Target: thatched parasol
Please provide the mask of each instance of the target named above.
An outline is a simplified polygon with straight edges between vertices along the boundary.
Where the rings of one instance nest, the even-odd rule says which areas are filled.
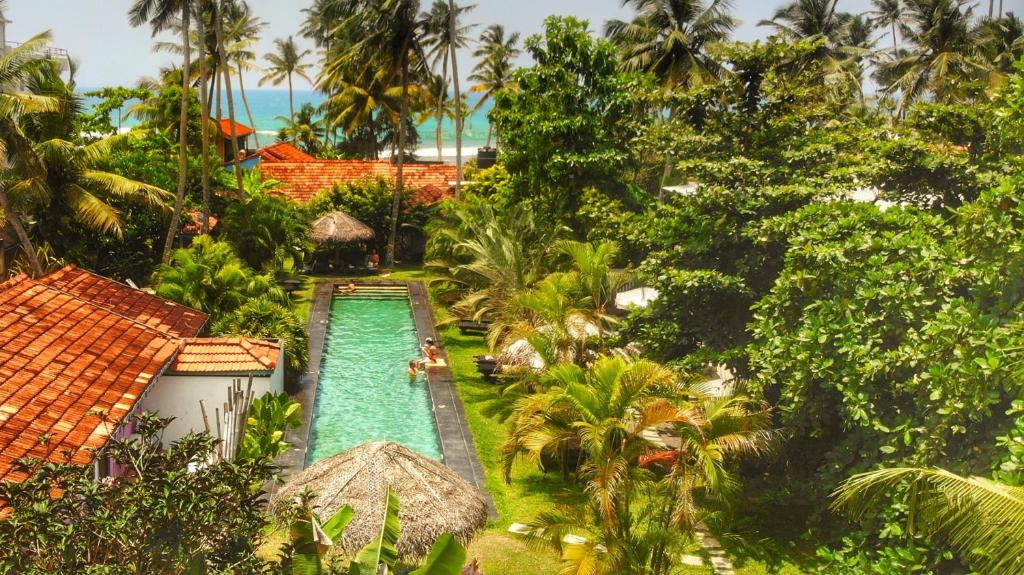
[[[343,212],[332,212],[315,220],[311,227],[311,239],[318,244],[363,242],[373,240],[375,235],[372,229],[363,223]]]
[[[447,466],[396,443],[379,441],[366,443],[317,462],[292,478],[276,493],[270,507],[277,510],[283,502],[293,500],[307,487],[316,494],[313,502],[320,517],[325,521],[345,505],[351,506],[356,514],[342,536],[342,545],[346,550],[355,551],[366,545],[378,534],[384,519],[386,491],[389,485],[396,491],[400,504],[401,535],[398,544],[399,555],[406,558],[418,558],[426,555],[440,535],[449,531],[465,544],[485,525],[487,518],[487,502],[479,491]]]

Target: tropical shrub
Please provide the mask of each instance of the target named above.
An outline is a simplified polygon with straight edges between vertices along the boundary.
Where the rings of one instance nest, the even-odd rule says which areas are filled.
[[[211,327],[213,335],[279,339],[283,342],[286,365],[285,374],[287,382],[295,382],[307,369],[309,358],[309,336],[303,321],[290,309],[266,297],[254,297],[247,300],[235,309],[221,314]]]
[[[239,458],[274,460],[286,451],[289,445],[284,440],[285,433],[290,429],[302,427],[301,404],[293,400],[286,393],[276,394],[268,393],[254,400],[251,406],[242,443],[238,454]]]
[[[384,253],[391,224],[391,212],[394,193],[394,186],[386,180],[379,178],[375,180],[368,179],[361,182],[337,185],[316,195],[307,203],[306,208],[310,218],[313,219],[334,211],[341,211],[355,218],[370,227],[375,233],[374,246],[380,253]],[[426,224],[429,212],[426,206],[410,201],[414,195],[413,191],[407,190],[402,203],[401,226],[420,228]]]
[[[206,235],[195,238],[191,247],[176,250],[168,264],[160,266],[153,276],[154,289],[158,295],[210,314],[213,322],[237,309],[252,299],[265,297],[275,302],[288,302],[287,297],[271,277],[254,273],[235,253],[232,245],[226,242],[218,242]]]
[[[272,476],[269,461],[253,459],[230,461],[216,460],[217,440],[207,435],[189,435],[168,446],[161,442],[161,433],[168,421],[153,414],[139,414],[136,419],[136,439],[114,439],[100,457],[108,456],[128,470],[124,476],[94,480],[92,468],[73,464],[23,460],[29,475],[22,483],[8,482],[0,483],[0,500],[7,515],[0,523],[0,571],[7,573],[46,573],[59,574],[136,572],[168,575],[187,572],[262,572],[266,567],[255,551],[263,542],[269,524],[260,487]]]
[[[257,270],[273,270],[282,268],[286,259],[290,259],[295,269],[300,269],[308,251],[308,225],[305,217],[297,205],[286,197],[274,194],[274,189],[280,184],[272,180],[264,182],[257,169],[246,173],[244,184],[246,191],[244,197],[228,204],[220,228],[220,240],[230,242],[239,256],[251,268]]]

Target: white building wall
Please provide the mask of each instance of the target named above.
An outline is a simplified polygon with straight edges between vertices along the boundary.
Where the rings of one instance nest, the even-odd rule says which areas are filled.
[[[206,431],[199,401],[202,400],[205,404],[211,428],[216,434],[214,409],[222,411],[228,396],[228,390],[236,379],[240,379],[243,391],[248,386],[248,376],[228,375],[195,375],[165,374],[154,383],[142,401],[142,410],[158,413],[162,417],[175,417],[164,431],[163,438],[165,444],[169,444],[192,432],[198,433]],[[283,359],[278,364],[278,368],[268,376],[253,376],[253,398],[259,398],[268,392],[279,393],[284,392],[283,377]]]

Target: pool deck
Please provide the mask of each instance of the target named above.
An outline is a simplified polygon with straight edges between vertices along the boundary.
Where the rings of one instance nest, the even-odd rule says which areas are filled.
[[[448,357],[435,328],[436,324],[427,289],[422,282],[409,281],[366,280],[357,282],[361,285],[407,285],[417,336],[421,341],[430,336],[437,342],[446,365],[442,367],[428,367],[426,375],[445,464],[478,488],[486,495],[491,516],[496,518],[496,510],[486,487],[486,478],[478,457],[462,403],[455,387]],[[288,432],[285,439],[292,447],[278,459],[283,479],[304,469],[326,334],[330,315],[331,302],[336,286],[347,283],[336,279],[317,280],[314,290],[309,319],[310,359],[308,371],[300,379],[298,389],[293,398],[302,404],[303,427]]]

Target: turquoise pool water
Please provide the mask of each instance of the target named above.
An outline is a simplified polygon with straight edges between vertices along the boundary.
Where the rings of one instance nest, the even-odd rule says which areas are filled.
[[[395,441],[432,458],[442,460],[442,452],[426,381],[422,375],[410,382],[407,372],[409,360],[419,358],[420,352],[408,297],[381,299],[350,297],[334,297],[332,304],[310,434],[310,448],[306,458],[311,463],[368,441],[383,440]]]

